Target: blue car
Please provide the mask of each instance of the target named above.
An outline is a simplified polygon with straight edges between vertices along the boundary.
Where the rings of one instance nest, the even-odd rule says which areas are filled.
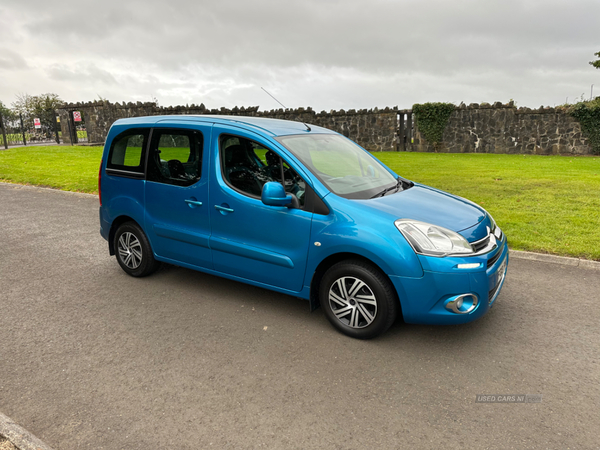
[[[133,118],[115,121],[108,134],[99,173],[100,209],[100,231],[123,270],[133,277],[147,276],[165,262],[307,299],[312,310],[320,305],[329,321],[341,332],[356,338],[373,338],[388,329],[400,314],[406,323],[435,324],[458,324],[472,321],[486,314],[500,293],[507,271],[508,251],[506,238],[486,210],[468,200],[400,177],[355,143],[332,130],[297,122],[248,117],[176,115]]]

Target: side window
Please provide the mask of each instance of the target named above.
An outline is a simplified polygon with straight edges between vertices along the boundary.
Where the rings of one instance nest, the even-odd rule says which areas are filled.
[[[144,170],[144,159],[143,157],[149,131],[146,129],[132,129],[125,132],[115,138],[112,143],[107,163],[107,168],[121,171],[132,172],[143,174]]]
[[[201,132],[189,130],[154,129],[149,152],[147,180],[152,181],[183,186],[188,186],[197,182],[201,177],[203,141]]]
[[[234,189],[248,196],[260,198],[264,184],[272,181],[282,183],[287,192],[295,195],[298,199],[301,207],[304,206],[304,195],[306,188],[305,182],[277,153],[254,141],[240,137],[228,135],[223,135],[220,140],[221,165],[224,179]]]

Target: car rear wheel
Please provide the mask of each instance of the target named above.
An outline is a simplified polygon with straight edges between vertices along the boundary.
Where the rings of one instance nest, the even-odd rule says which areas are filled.
[[[135,222],[126,222],[117,229],[114,239],[114,246],[117,260],[122,269],[128,274],[135,277],[142,277],[147,276],[156,271],[160,265],[160,262],[156,261],[147,238],[141,228]]]
[[[361,339],[367,339],[375,337],[387,330],[393,323],[397,317],[399,303],[394,289],[389,279],[371,264],[358,260],[350,260],[338,263],[329,268],[322,278],[319,291],[320,302],[328,319],[336,329],[349,336]]]

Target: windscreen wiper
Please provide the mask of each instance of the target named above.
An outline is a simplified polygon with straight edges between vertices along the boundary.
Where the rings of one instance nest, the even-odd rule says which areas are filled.
[[[398,177],[395,185],[391,187],[385,189],[371,197],[372,198],[381,197],[385,195],[387,193],[395,189],[397,192],[401,187],[402,189],[402,181],[403,181],[401,177]]]

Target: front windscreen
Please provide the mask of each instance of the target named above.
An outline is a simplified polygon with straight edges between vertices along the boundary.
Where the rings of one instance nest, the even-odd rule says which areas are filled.
[[[387,188],[396,185],[396,178],[375,158],[352,141],[342,136],[334,134],[310,134],[308,135],[296,135],[279,137],[277,140],[295,155],[330,191],[342,197],[353,199],[367,199],[372,197]]]

